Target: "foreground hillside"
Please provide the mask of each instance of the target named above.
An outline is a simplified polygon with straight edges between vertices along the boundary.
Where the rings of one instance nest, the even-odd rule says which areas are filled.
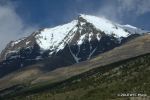
[[[89,71],[73,77],[62,82],[57,83],[53,84],[48,84],[44,85],[45,83],[27,88],[19,92],[9,95],[6,96],[6,100],[148,100],[150,99],[149,94],[150,96],[150,59],[150,54],[147,54],[143,55],[132,58],[107,65],[96,68]],[[122,97],[122,95],[128,95],[129,92],[132,96]]]

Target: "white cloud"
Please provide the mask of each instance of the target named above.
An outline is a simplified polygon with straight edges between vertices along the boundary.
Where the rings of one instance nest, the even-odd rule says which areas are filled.
[[[99,6],[101,7],[95,12],[96,15],[103,16],[101,15],[105,16],[105,17],[118,22],[122,22],[124,17],[128,17],[130,20],[130,18],[132,19],[136,19],[137,17],[149,12],[150,12],[150,0],[113,0],[109,2],[103,2],[103,6]]]
[[[132,11],[133,13],[137,15],[141,15],[145,13],[150,12],[150,0],[118,0],[118,2],[120,6],[119,5],[119,10],[128,12]]]
[[[33,26],[32,27],[25,25],[23,21],[16,12],[14,7],[11,5],[0,5],[0,52],[6,45],[6,44],[13,40],[15,40],[19,38],[27,35],[27,33],[30,33],[34,31],[37,27]]]
[[[119,11],[118,11],[116,6],[110,3],[111,4],[106,3],[108,4],[105,4],[98,9],[95,13],[96,16],[102,16],[107,18],[111,20],[116,22],[120,22],[121,24],[120,14],[119,16]]]

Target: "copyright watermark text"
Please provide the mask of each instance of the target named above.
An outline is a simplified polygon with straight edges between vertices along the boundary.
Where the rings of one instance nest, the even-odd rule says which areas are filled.
[[[121,94],[117,94],[117,96],[124,97],[146,97],[147,95],[148,94],[136,93],[119,93]]]

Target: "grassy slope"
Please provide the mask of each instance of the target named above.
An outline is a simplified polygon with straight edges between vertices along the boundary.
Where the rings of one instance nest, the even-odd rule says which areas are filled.
[[[118,94],[123,93],[140,93],[150,95],[150,59],[150,54],[149,54],[141,56],[122,61],[108,65],[93,69],[87,72],[71,78],[62,82],[57,83],[53,84],[48,84],[46,83],[30,87],[17,94],[16,95],[15,93],[16,97],[10,97],[11,99],[10,100],[61,100],[110,100],[115,99],[113,100],[119,99],[117,100],[123,99],[128,100],[129,96],[125,98],[117,96]],[[137,97],[141,100],[140,97]],[[9,100],[8,98],[5,100]],[[149,100],[150,98],[146,99]]]

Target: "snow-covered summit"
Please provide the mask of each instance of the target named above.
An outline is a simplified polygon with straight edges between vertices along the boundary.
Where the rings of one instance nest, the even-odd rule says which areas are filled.
[[[91,23],[98,29],[106,33],[107,34],[115,34],[116,37],[126,37],[130,35],[131,34],[137,33],[138,34],[145,33],[148,31],[142,30],[140,29],[131,25],[121,25],[116,23],[109,20],[104,17],[98,17],[89,15],[81,14],[80,13],[80,17],[85,18],[83,19],[87,20],[87,22]]]
[[[74,20],[67,24],[57,26],[53,28],[47,28],[41,31],[41,33],[36,35],[36,40],[39,45],[42,49],[52,49],[50,50],[63,49],[65,44],[72,40],[73,37],[76,33],[77,35],[77,30],[79,30],[79,27],[76,26],[79,24],[79,19],[78,20]],[[130,25],[121,25],[110,21],[103,17],[98,17],[89,15],[81,14],[78,16],[86,21],[85,22],[92,24],[96,29],[109,35],[113,34],[116,38],[125,37],[129,36],[130,34],[139,33],[137,32],[142,33],[146,31],[144,31]],[[86,36],[85,34],[80,37],[85,38],[82,36]],[[85,24],[86,23],[81,23],[80,21],[81,24]],[[80,42],[81,42],[81,40],[79,40]],[[81,30],[81,27],[80,28]],[[90,34],[91,36],[91,33]]]

